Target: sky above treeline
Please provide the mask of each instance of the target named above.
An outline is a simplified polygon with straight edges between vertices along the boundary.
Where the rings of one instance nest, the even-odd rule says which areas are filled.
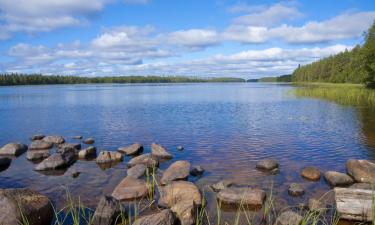
[[[303,65],[339,52],[352,49],[356,44],[363,44],[363,32],[367,30],[375,19],[375,0],[358,1],[354,0],[273,1],[201,0],[42,0],[0,0],[0,73],[9,72],[89,76],[148,75],[176,75],[210,77],[232,77],[255,78],[266,76],[273,76],[291,73],[299,64]]]

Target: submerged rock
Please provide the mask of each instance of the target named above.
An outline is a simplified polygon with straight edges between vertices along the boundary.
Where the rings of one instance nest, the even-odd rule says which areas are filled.
[[[78,139],[79,140],[83,138],[82,136],[73,136],[72,139]]]
[[[44,140],[36,140],[32,142],[29,146],[29,150],[47,150],[52,148],[53,147],[53,143],[42,141]]]
[[[164,147],[158,144],[154,143],[152,143],[151,146],[151,152],[152,156],[162,159],[169,159],[173,158],[173,155],[168,152]]]
[[[127,175],[130,177],[137,178],[141,178],[146,172],[147,167],[145,165],[141,164],[138,164],[133,167],[129,168],[127,171]]]
[[[347,167],[347,171],[350,176],[353,177],[356,182],[363,183],[368,183],[375,184],[375,165],[374,163],[367,160],[348,160],[346,165]]]
[[[17,156],[21,155],[27,151],[28,147],[29,146],[19,143],[10,143],[5,145],[1,148],[0,149],[0,156]]]
[[[269,171],[277,169],[279,166],[278,162],[276,160],[270,159],[263,159],[265,160],[261,160],[256,163],[256,168],[261,170],[265,170]]]
[[[119,162],[123,160],[123,156],[122,154],[118,152],[106,151],[101,151],[98,156],[96,160],[97,163],[100,164],[104,163],[103,164],[115,162]]]
[[[308,207],[310,211],[321,212],[323,212],[327,210],[326,205],[323,201],[313,198],[312,198],[310,199],[309,199],[308,203]]]
[[[351,184],[355,182],[354,181],[351,177],[346,174],[334,171],[326,171],[324,175],[325,180],[332,186],[334,187],[339,186],[346,186]]]
[[[22,221],[26,220],[28,225],[34,225],[51,224],[54,214],[52,206],[49,199],[47,197],[36,192],[28,189],[0,189],[0,220],[1,224],[8,225],[17,225]]]
[[[143,145],[138,143],[136,143],[129,146],[123,147],[122,147],[118,149],[119,152],[130,156],[132,155],[136,155],[141,153],[142,151],[143,153]]]
[[[32,141],[38,140],[42,140],[45,136],[46,135],[38,134],[37,135],[33,135],[31,138]]]
[[[176,161],[168,167],[168,169],[164,172],[162,177],[160,181],[162,185],[164,185],[173,181],[180,180],[186,180],[189,175],[190,169],[190,163],[187,161]]]
[[[282,213],[278,216],[274,225],[299,225],[301,222],[303,218],[303,217],[295,212],[289,210]]]
[[[304,194],[305,192],[304,188],[300,184],[296,183],[291,183],[289,186],[288,191],[289,195],[293,196],[297,197],[295,196],[300,196]]]
[[[114,198],[110,196],[102,196],[97,207],[96,208],[93,218],[92,223],[94,225],[110,225],[115,224],[116,221],[121,212],[121,206],[119,201]]]
[[[229,180],[223,180],[221,181],[220,181],[217,183],[210,186],[213,190],[213,191],[218,192],[233,185],[234,183],[233,181]]]
[[[190,171],[190,175],[194,176],[198,176],[202,175],[205,171],[204,168],[203,168],[200,166],[197,166],[193,167]]]
[[[50,151],[48,150],[31,150],[27,151],[26,157],[28,160],[35,161],[44,159],[49,157],[50,155]]]
[[[305,168],[304,168],[301,174],[301,176],[307,179],[312,181],[316,181],[320,180],[321,174],[319,170],[320,169],[318,169],[314,167],[307,167]]]
[[[148,193],[148,189],[145,181],[136,178],[130,177],[126,177],[117,185],[112,194],[112,197],[116,198],[116,199],[121,201],[126,200],[132,200],[141,198],[147,196]]]
[[[95,143],[95,140],[92,138],[88,138],[84,140],[84,141],[85,144],[89,144],[90,145]]]
[[[92,159],[96,157],[96,148],[94,146],[90,146],[86,148],[79,151],[78,154],[78,158],[81,159]]]
[[[221,190],[217,195],[217,197],[222,203],[227,204],[234,205],[238,205],[243,204],[241,205],[258,206],[262,206],[266,196],[266,194],[263,190],[255,188],[228,188]]]
[[[128,163],[128,167],[132,167],[138,164],[142,164],[149,168],[156,167],[160,164],[159,163],[158,160],[152,157],[151,154],[144,154],[139,156],[138,156],[131,159]]]
[[[136,220],[133,224],[134,225],[174,225],[175,223],[175,217],[173,213],[170,209],[165,209],[160,212],[153,214],[141,217]]]
[[[46,136],[42,139],[43,141],[55,144],[61,144],[65,142],[65,140],[62,136],[58,136],[54,135],[55,136]]]
[[[38,171],[52,170],[63,169],[68,167],[74,163],[76,159],[75,158],[75,152],[70,150],[62,153],[55,153],[50,156],[42,161],[42,162],[35,167],[35,170]]]

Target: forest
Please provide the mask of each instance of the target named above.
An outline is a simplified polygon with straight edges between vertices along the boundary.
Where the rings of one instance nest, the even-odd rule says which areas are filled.
[[[351,51],[346,50],[346,51],[317,61],[308,65],[300,66],[292,73],[292,82],[318,82],[341,83],[361,83],[365,84],[369,87],[375,87],[375,20],[374,22],[367,32],[364,33],[364,44],[355,46]]]

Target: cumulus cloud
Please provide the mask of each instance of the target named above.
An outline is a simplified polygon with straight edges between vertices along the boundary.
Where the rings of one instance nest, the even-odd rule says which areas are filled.
[[[127,4],[147,4],[151,1],[149,0],[125,0],[123,1]]]
[[[210,46],[216,45],[220,42],[218,33],[214,30],[202,29],[191,29],[189,30],[181,30],[169,33],[170,34],[164,35],[164,40],[169,44],[173,44],[186,47],[188,48],[199,49],[204,48]]]

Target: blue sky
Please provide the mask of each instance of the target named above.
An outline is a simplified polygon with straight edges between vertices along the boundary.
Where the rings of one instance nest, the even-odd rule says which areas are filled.
[[[127,75],[180,75],[210,77],[230,76],[252,78],[290,73],[300,64],[306,64],[321,58],[349,49],[363,41],[362,33],[375,21],[375,2],[347,0],[335,1],[257,1],[211,0],[170,1],[152,0],[0,0],[0,72],[13,72],[92,76]]]

